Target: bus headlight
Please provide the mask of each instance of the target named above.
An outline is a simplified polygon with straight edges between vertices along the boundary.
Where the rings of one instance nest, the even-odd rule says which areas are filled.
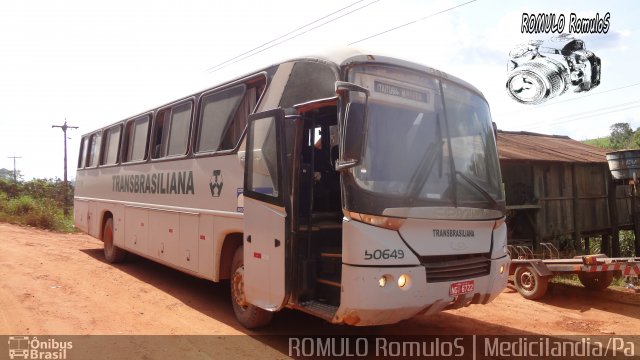
[[[378,282],[380,287],[385,287],[387,283],[387,277],[384,275],[383,275],[379,278]]]
[[[403,275],[400,275],[397,282],[399,287],[403,290],[407,290],[410,288],[411,282],[411,278],[410,276],[406,274],[401,274]]]
[[[499,272],[501,276],[504,272],[505,270],[505,268],[504,263],[503,265],[500,265],[500,267]]]

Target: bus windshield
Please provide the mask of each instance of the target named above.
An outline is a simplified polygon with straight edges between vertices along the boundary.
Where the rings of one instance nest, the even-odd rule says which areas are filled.
[[[345,139],[345,143],[364,141],[359,164],[352,168],[349,175],[355,184],[352,190],[347,192],[347,197],[359,197],[367,200],[348,199],[346,204],[357,208],[349,210],[365,213],[381,214],[390,207],[400,208],[450,206],[499,210],[503,203],[500,171],[488,103],[478,94],[459,85],[423,73],[383,66],[362,65],[351,70],[348,80],[369,89],[370,94],[366,102],[365,139]],[[354,109],[365,108],[365,95],[360,93],[352,93],[350,107]]]

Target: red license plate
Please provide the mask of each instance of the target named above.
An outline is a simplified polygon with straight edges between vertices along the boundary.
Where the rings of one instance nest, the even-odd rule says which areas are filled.
[[[449,295],[451,296],[455,296],[467,293],[473,292],[474,290],[474,280],[467,280],[469,281],[456,282],[451,284],[450,286]]]

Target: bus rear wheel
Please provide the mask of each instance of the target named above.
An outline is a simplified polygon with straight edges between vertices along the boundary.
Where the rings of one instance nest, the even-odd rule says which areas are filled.
[[[114,245],[113,240],[113,222],[112,218],[108,218],[105,222],[103,230],[103,234],[104,252],[105,258],[108,263],[118,263],[124,261],[127,254],[125,250],[118,247]]]
[[[231,269],[231,298],[234,312],[237,319],[244,327],[249,329],[261,327],[267,325],[273,317],[273,313],[248,303],[247,303],[244,291],[244,270],[243,247],[241,246],[236,249],[232,262]]]
[[[604,272],[588,273],[582,272],[578,273],[578,277],[580,281],[587,289],[600,291],[608,287],[611,283],[613,279],[613,272],[608,271]]]
[[[515,271],[514,278],[515,286],[518,292],[525,298],[531,300],[535,300],[541,298],[546,292],[548,285],[548,277],[540,276],[530,265],[525,267],[520,267]]]

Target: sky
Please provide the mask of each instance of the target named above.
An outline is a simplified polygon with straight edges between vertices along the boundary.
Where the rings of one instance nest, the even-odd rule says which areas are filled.
[[[392,56],[434,67],[468,81],[482,91],[490,104],[493,119],[500,129],[566,135],[577,140],[608,136],[611,124],[628,122],[634,130],[640,126],[640,74],[637,69],[640,50],[639,21],[640,1],[583,1],[413,0],[328,0],[318,1],[268,0],[205,1],[187,0],[114,0],[101,2],[77,0],[2,0],[0,6],[0,168],[13,169],[13,155],[25,179],[63,177],[63,131],[50,126],[66,123],[80,128],[67,131],[69,178],[74,179],[81,135],[284,59],[338,47],[353,46],[368,53]],[[590,92],[565,94],[540,105],[521,105],[508,96],[505,87],[510,50],[520,43],[547,38],[554,34],[522,34],[522,14],[564,14],[566,21],[564,32],[568,34],[570,13],[589,18],[610,14],[608,33],[573,34],[602,60],[601,84]],[[220,67],[215,67],[255,48],[252,52]]]

